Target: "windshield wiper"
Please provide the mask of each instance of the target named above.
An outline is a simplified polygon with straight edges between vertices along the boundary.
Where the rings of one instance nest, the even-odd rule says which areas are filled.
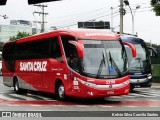
[[[97,76],[95,77],[99,78],[100,73],[101,75],[103,64],[104,64],[106,68],[105,56],[104,58],[104,53],[102,51],[102,55],[103,57],[100,63],[99,70],[98,68]]]
[[[120,70],[114,60],[111,56],[110,50],[109,52],[109,61],[111,62],[111,66],[113,66],[120,77],[122,76],[122,74]]]

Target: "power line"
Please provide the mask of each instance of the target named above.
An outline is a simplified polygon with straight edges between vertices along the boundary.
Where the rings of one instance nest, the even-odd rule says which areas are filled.
[[[87,19],[87,17],[89,17],[90,13],[88,16],[83,17],[82,16],[78,16],[78,18],[77,17],[76,20],[74,15],[73,18],[72,18],[65,20],[61,21],[55,24],[61,23],[65,23],[64,22],[68,25],[64,25],[58,27],[61,28],[73,26],[78,24],[73,22],[76,21],[76,22],[80,20],[78,19],[79,18],[82,20]],[[90,20],[92,20],[93,19],[97,19],[105,17],[112,15],[110,14],[98,16],[97,15],[101,14],[99,13],[104,11],[100,11],[104,9],[105,8],[100,8],[95,10],[90,11],[88,11],[92,13],[91,14],[95,13],[93,14],[97,13],[96,14],[95,16],[97,16],[93,18],[92,16],[92,19],[91,18],[90,16]],[[149,4],[145,2],[144,2],[142,3],[130,4],[133,6],[139,5],[141,4],[145,5],[143,4]],[[149,7],[142,7],[144,8],[139,8],[142,9],[151,8]],[[84,16],[84,14],[87,14],[86,12],[81,14],[83,14],[83,15]],[[113,17],[120,15],[118,14]],[[144,10],[144,11],[148,11],[149,10]],[[138,11],[138,12],[142,12],[142,11]],[[115,14],[117,13],[119,12],[115,12]],[[78,15],[80,14],[76,14],[76,16]],[[117,5],[116,9],[118,7]],[[91,12],[93,11],[94,11],[96,12]],[[68,24],[66,23],[69,22]],[[134,8],[133,10],[135,10]],[[108,12],[110,12],[109,10]],[[72,21],[72,25],[71,23]],[[62,17],[63,19],[63,16]]]
[[[109,13],[111,11],[109,10],[106,12],[106,10],[105,11],[101,11],[102,10],[104,9],[104,7],[95,10],[92,10],[84,13],[79,13],[78,15],[76,12],[75,14],[69,15],[68,16],[72,16],[72,18],[66,19],[61,21],[54,24],[60,24],[61,23],[72,21],[73,19],[79,19],[80,18],[80,19],[84,19],[86,16],[84,17],[84,15],[93,15],[93,16],[97,16],[97,15],[103,14],[105,12],[105,13]],[[118,6],[112,8],[117,9],[118,8]],[[66,16],[62,16],[58,18],[62,18]],[[83,18],[82,15],[83,15]],[[57,19],[57,16],[56,19]],[[101,12],[100,11],[101,11]],[[97,13],[98,12],[98,13]],[[87,17],[88,17],[88,16]]]
[[[65,28],[65,27],[70,27],[71,26],[77,25],[77,23],[78,21],[75,21],[76,23],[74,24],[63,25],[57,28]],[[94,17],[93,19],[87,20],[88,22],[92,20],[95,19]],[[107,16],[102,16],[98,18],[102,18]],[[117,15],[116,16],[118,16],[119,14]],[[113,16],[114,18],[115,16]],[[96,18],[97,19],[97,18]],[[83,21],[84,21],[84,20]]]
[[[97,9],[86,11],[82,13],[83,12],[71,14],[69,15],[56,17],[57,20],[57,18],[60,19],[66,17],[68,17],[73,16],[71,17],[76,16],[87,14],[97,13],[95,12],[105,9],[106,11],[106,6],[102,7]],[[117,6],[115,7],[113,8],[115,9],[119,7]]]
[[[63,26],[59,26],[58,29],[63,28],[70,27],[76,25],[77,25],[78,20],[77,22],[76,20],[76,23],[72,24],[65,25]],[[114,17],[119,16],[119,14],[117,11],[118,14],[113,16]],[[107,16],[100,16],[102,17],[98,17],[98,18],[102,18]],[[88,22],[92,20],[92,19],[88,20],[85,22]],[[93,17],[93,19],[94,19],[94,18]],[[97,19],[97,18],[96,17],[96,19]]]
[[[85,13],[80,13],[80,14],[83,14],[84,17],[84,14],[87,14],[88,12],[91,12],[93,14],[94,13],[95,14],[96,13],[96,15],[95,16],[99,15],[100,13],[99,12],[100,10],[104,9],[104,7],[97,9],[96,10],[88,11],[87,13],[86,12]],[[75,16],[73,16],[73,18],[68,19],[61,21],[54,24],[60,24],[60,23],[64,23],[65,22],[66,23],[66,22],[72,22],[74,18],[75,19]],[[98,19],[98,18],[102,18],[105,17],[107,15],[99,16],[100,17],[92,18],[92,19]],[[148,4],[145,2],[145,3],[136,3],[136,4],[132,4],[132,5],[139,5],[139,4]],[[80,17],[80,19],[85,19],[85,17],[82,18],[81,16],[77,16]],[[79,14],[76,14],[76,16],[79,15]],[[118,8],[118,6],[114,8]],[[96,13],[97,11],[98,13]],[[74,15],[73,13],[72,15]],[[77,17],[76,19],[78,19]],[[95,12],[92,12],[95,11]],[[110,11],[107,11],[110,12]],[[89,15],[91,15],[89,14]],[[63,16],[62,17],[63,18]],[[147,8],[147,7],[146,7]],[[141,8],[142,9],[142,8]],[[144,8],[143,8],[144,9]],[[103,11],[102,11],[103,12]],[[88,16],[87,16],[88,17]],[[77,20],[76,20],[77,21]]]
[[[78,18],[75,18],[74,16],[74,21],[85,20],[89,18],[90,20],[102,18],[108,16],[112,15],[110,13],[105,15],[102,15],[99,13],[98,13],[93,16],[88,17],[90,16],[85,16],[81,17],[83,16],[78,16]],[[66,23],[69,22],[73,22],[73,19],[68,19],[70,20],[64,20],[60,22],[54,24]],[[114,14],[118,13],[118,11],[117,11],[112,14]],[[109,10],[109,12],[110,12],[110,11]],[[108,12],[107,11],[107,13],[108,13]],[[102,16],[99,16],[100,15]],[[95,17],[96,16],[98,17]]]
[[[75,24],[71,24],[64,26],[60,26],[59,29],[62,28],[69,27],[77,25],[77,23],[73,23]],[[148,10],[136,11],[140,13],[141,12],[148,12],[152,9]],[[119,16],[119,14],[115,15],[113,17]],[[104,15],[102,16],[99,17],[99,18],[102,17],[107,17]],[[127,14],[131,12],[129,11],[126,12]],[[98,17],[97,16],[96,20],[98,18]],[[90,21],[89,19],[88,21]],[[117,27],[119,27],[118,25]],[[117,13],[118,13],[118,12],[117,11]]]

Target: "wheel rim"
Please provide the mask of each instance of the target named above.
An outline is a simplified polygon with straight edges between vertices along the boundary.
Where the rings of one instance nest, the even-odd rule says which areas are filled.
[[[58,94],[61,99],[65,98],[64,97],[64,86],[62,85],[60,85],[58,89]]]
[[[18,91],[19,89],[18,82],[16,82],[15,85],[15,91]]]

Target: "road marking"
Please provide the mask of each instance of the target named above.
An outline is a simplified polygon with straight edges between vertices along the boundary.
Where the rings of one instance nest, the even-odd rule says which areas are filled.
[[[140,97],[138,96],[145,97],[149,95],[138,94],[136,93],[131,93],[133,94],[129,94],[129,95],[125,97]]]
[[[53,98],[42,96],[36,94],[34,95],[32,94],[31,96],[39,98],[45,100],[51,100],[58,101],[53,99]]]
[[[80,107],[91,107],[88,105],[75,105],[73,106]]]
[[[46,105],[44,106],[48,105],[48,106],[65,107],[70,106],[86,108],[89,107],[105,107],[103,108],[112,107],[122,107],[120,106],[127,107],[140,107],[144,106],[151,107],[160,107],[160,100],[122,100],[122,101],[114,103],[111,101],[112,102],[100,103],[96,103],[95,105],[95,103],[87,105],[84,104],[82,105],[79,103],[64,102],[58,101],[2,101],[0,104],[3,105],[4,105],[4,103],[8,105],[9,106],[19,106],[24,105],[35,106],[40,107]]]
[[[105,106],[99,105],[99,107],[107,108],[110,107],[117,107],[115,106],[111,106],[107,105]]]
[[[136,107],[142,107],[140,106],[122,106],[125,107],[133,107],[131,108]]]
[[[38,93],[38,94],[31,93],[21,94],[14,93],[14,92],[10,93],[0,92],[0,104],[2,105],[7,104],[11,106],[17,106],[24,105],[35,106],[40,107],[45,105],[52,106],[64,107],[71,106],[87,108],[88,107],[102,107],[106,108],[113,107],[122,107],[120,106],[127,107],[140,107],[144,106],[151,107],[160,107],[160,100],[155,100],[155,98],[158,99],[160,99],[160,91],[156,90],[148,89],[137,89],[139,90],[135,90],[133,93],[129,93],[129,95],[116,96],[106,97],[104,102],[99,101],[88,105],[87,102],[82,104],[81,101],[76,103],[77,102],[68,102],[70,101],[64,102],[53,99],[48,95],[49,97],[46,96],[42,94],[42,95]],[[140,98],[144,98],[143,99],[139,99]],[[135,98],[139,98],[137,99]],[[157,97],[159,98],[156,98]],[[150,99],[152,100],[149,100]]]
[[[124,96],[110,96],[112,97],[108,97],[104,98],[106,99],[110,98],[108,99],[112,98],[115,99],[119,99],[123,97]]]
[[[160,88],[160,86],[153,86],[150,88],[157,88],[155,89]]]
[[[30,105],[33,106],[40,107],[44,105]]]
[[[24,95],[20,94],[22,95],[16,94],[8,94],[11,96],[17,97],[17,99],[20,98],[22,98],[26,100],[36,100],[34,98],[26,96],[27,95]]]
[[[21,105],[15,104],[7,104],[7,106],[19,106]]]
[[[0,94],[0,98],[7,100],[16,100],[14,99],[9,97],[2,94]]]

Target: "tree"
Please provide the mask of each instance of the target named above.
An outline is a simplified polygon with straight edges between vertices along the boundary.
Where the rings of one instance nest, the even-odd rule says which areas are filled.
[[[19,39],[25,37],[30,36],[30,34],[25,32],[19,32],[19,30],[16,36],[11,36],[9,40],[12,41],[17,40],[15,39]]]
[[[153,7],[153,11],[154,11],[156,16],[160,16],[160,0],[151,0],[151,6]]]

